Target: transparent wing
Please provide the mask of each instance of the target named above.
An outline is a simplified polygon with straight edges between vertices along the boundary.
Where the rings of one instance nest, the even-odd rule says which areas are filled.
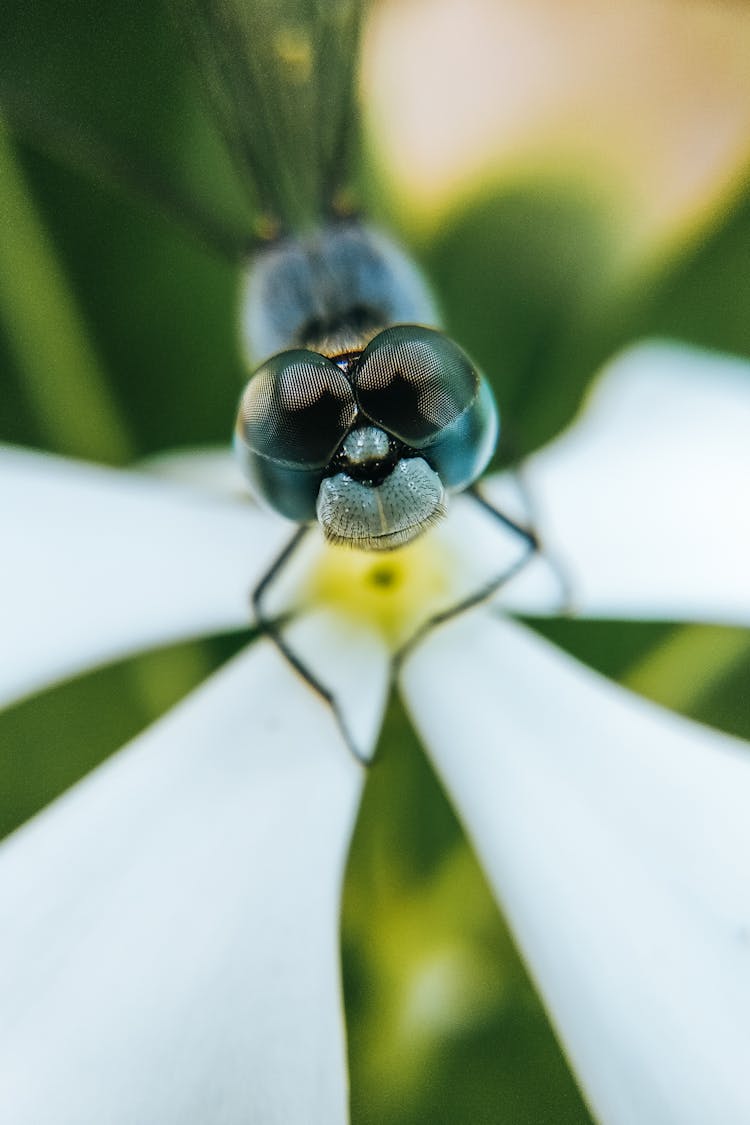
[[[238,171],[255,187],[257,199],[266,216],[283,229],[301,229],[334,210],[348,179],[357,120],[354,84],[364,0],[173,0],[173,6],[200,69],[213,110]]]
[[[184,226],[197,238],[225,258],[244,260],[251,251],[256,240],[251,223],[234,225],[220,216],[210,200],[190,192],[173,178],[172,168],[124,143],[106,139],[81,121],[74,121],[57,110],[43,108],[35,100],[19,95],[17,90],[8,91],[0,77],[0,112],[15,133],[48,155],[73,168],[140,197]]]
[[[142,196],[227,257],[244,257],[270,226],[296,228],[328,210],[348,171],[347,158],[353,133],[353,86],[361,9],[361,0],[225,0],[164,0],[165,5],[104,5],[98,0],[76,0],[75,5],[61,5],[54,0],[5,0],[0,39],[0,113],[19,136],[68,165]],[[187,39],[203,82],[198,82],[186,50]]]

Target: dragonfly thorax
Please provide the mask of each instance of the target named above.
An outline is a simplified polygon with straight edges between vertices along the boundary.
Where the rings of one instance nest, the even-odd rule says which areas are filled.
[[[243,339],[251,368],[285,348],[308,347],[332,356],[361,349],[378,329],[397,322],[439,326],[439,315],[428,285],[410,258],[389,237],[358,221],[340,221],[299,237],[283,239],[261,251],[252,262],[243,292],[241,315]]]

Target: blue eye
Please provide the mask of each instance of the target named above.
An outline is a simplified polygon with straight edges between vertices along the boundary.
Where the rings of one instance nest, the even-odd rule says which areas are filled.
[[[471,406],[478,393],[480,376],[465,353],[447,337],[438,331],[412,325],[399,325],[379,333],[364,350],[358,364],[355,382],[358,403],[363,412],[374,422],[415,448],[420,448]]]
[[[321,468],[328,463],[354,420],[356,409],[352,387],[339,367],[323,355],[304,349],[284,351],[271,358],[258,369],[249,382],[241,398],[237,428],[242,441],[257,455],[300,467]]]
[[[422,453],[438,473],[445,487],[455,490],[465,488],[483,471],[493,452],[498,432],[497,412],[490,386],[463,350],[445,335],[437,331],[413,325],[397,325],[378,334],[362,352],[354,378],[357,403],[362,413],[376,424],[411,448]]]
[[[314,520],[316,498],[324,472],[350,428],[356,415],[356,406],[351,385],[339,367],[322,355],[303,348],[280,353],[263,364],[250,380],[241,398],[235,434],[235,444],[248,477],[258,495],[283,515],[298,521]]]

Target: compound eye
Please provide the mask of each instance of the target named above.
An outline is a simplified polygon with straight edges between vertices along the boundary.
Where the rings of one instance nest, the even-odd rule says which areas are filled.
[[[431,443],[437,434],[471,407],[479,393],[481,377],[469,358],[454,342],[440,332],[417,326],[399,325],[380,332],[367,346],[360,357],[355,378],[355,390],[359,407],[372,421],[410,446],[421,448]]]
[[[328,464],[355,419],[356,406],[351,385],[341,370],[325,356],[300,348],[280,353],[264,363],[252,377],[242,396],[237,423],[237,437],[251,453],[274,462],[305,469],[322,468]]]

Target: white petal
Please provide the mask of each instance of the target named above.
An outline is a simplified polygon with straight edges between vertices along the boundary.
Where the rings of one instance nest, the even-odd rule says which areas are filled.
[[[5,447],[0,452],[0,524],[2,539],[0,582],[0,704],[98,663],[131,653],[143,647],[246,626],[250,619],[248,594],[289,532],[287,526],[238,501],[224,501],[135,473],[121,472]]]
[[[630,349],[606,367],[579,419],[563,435],[530,459],[525,474],[543,540],[563,563],[572,581],[574,610],[581,615],[705,621],[733,624],[750,623],[750,509],[746,495],[750,472],[750,362],[666,343],[652,342]],[[534,586],[531,572],[514,586],[511,604],[530,613],[551,608]],[[499,500],[505,489],[499,483],[491,493]]]
[[[292,653],[305,669],[312,673],[323,690],[330,693],[355,755],[363,761],[369,761],[375,748],[373,732],[379,729],[389,694],[391,681],[391,656],[386,640],[370,626],[358,623],[345,616],[326,609],[319,609],[301,616],[283,630],[283,636]]]
[[[9,840],[0,853],[0,1119],[18,1125],[129,1125],[204,1122],[214,1125],[343,1123],[347,1116],[345,1057],[339,980],[338,925],[341,877],[364,771],[346,750],[329,710],[264,641],[246,651],[158,724]]]
[[[173,450],[152,456],[139,463],[140,468],[162,478],[174,480],[225,499],[232,496],[254,502],[247,483],[242,474],[238,460],[229,447],[204,446]]]
[[[750,758],[746,745],[670,714],[606,681],[518,625],[492,617],[486,608],[435,632],[406,665],[403,682],[411,711],[472,837],[595,1113],[606,1125],[745,1125],[750,1119],[750,1025],[747,1014],[750,1007]]]

